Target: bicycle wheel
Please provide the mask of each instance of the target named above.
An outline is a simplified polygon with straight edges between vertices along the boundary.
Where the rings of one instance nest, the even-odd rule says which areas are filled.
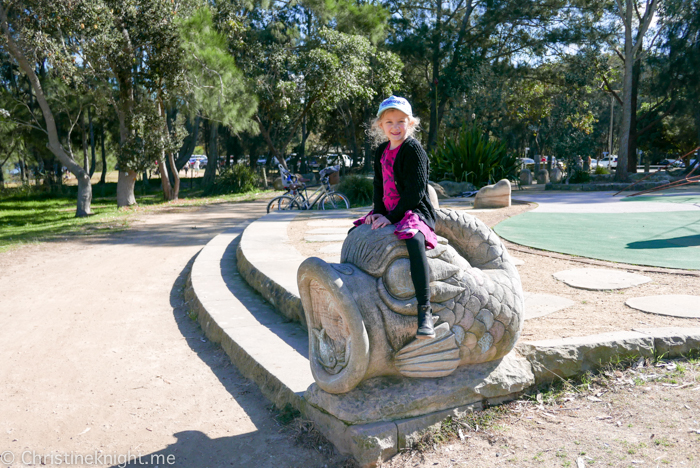
[[[350,203],[348,199],[344,194],[337,192],[331,192],[323,196],[320,202],[321,209],[325,210],[348,209],[350,208]]]
[[[279,196],[272,199],[269,203],[267,207],[267,213],[270,213],[272,211],[283,211],[287,210],[300,209],[298,202],[293,198],[285,195],[286,196]]]

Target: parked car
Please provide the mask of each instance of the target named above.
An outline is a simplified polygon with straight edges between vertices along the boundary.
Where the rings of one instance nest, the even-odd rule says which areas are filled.
[[[319,157],[313,156],[307,158],[307,165],[312,169],[319,169],[321,166],[321,162]]]
[[[328,166],[337,165],[344,167],[350,167],[352,164],[352,159],[348,155],[344,154],[331,153],[331,154],[326,155],[326,162]]]
[[[606,156],[598,160],[596,166],[598,166],[610,169],[611,168],[615,168],[617,167],[618,157],[617,155],[612,155],[610,156]]]
[[[664,159],[658,164],[662,166],[666,166],[685,168],[685,163],[680,159]]]
[[[189,159],[188,163],[191,168],[194,165],[195,161],[199,161],[199,167],[202,169],[206,168],[208,161],[208,160],[207,156],[203,155],[194,155]]]
[[[520,170],[524,169],[528,168],[526,169],[534,170],[534,159],[530,158],[517,158],[518,163],[520,168]]]

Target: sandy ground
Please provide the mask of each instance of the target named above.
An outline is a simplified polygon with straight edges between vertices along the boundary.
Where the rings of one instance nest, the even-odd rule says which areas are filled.
[[[423,450],[406,450],[380,466],[384,468],[418,467],[445,468],[489,468],[493,467],[532,468],[568,467],[577,468],[616,467],[700,467],[700,361],[691,363],[683,361],[652,364],[645,362],[624,371],[612,370],[599,375],[583,385],[570,386],[555,393],[535,394],[455,423],[457,430],[451,435],[445,434],[442,438],[426,436]]]
[[[143,455],[142,465],[134,462],[129,466],[232,467],[322,467],[335,460],[294,443],[288,430],[281,431],[269,404],[254,384],[241,377],[221,349],[204,339],[199,326],[187,316],[182,293],[187,272],[197,252],[220,231],[264,214],[267,201],[208,206],[200,209],[179,209],[163,214],[143,215],[129,230],[107,236],[72,237],[21,248],[0,254],[0,448],[0,467],[25,465],[42,461],[31,457],[44,457],[45,466],[58,466],[58,455],[71,454],[75,457],[99,454],[98,463],[73,464],[81,466],[117,466],[128,456]],[[164,462],[151,455],[173,456]]]
[[[511,255],[524,261],[523,265],[518,266],[524,291],[560,296],[574,301],[574,305],[548,316],[532,319],[525,322],[521,340],[530,341],[586,335],[637,328],[662,327],[700,327],[700,319],[677,318],[648,314],[631,308],[625,305],[626,300],[633,297],[674,294],[692,294],[700,289],[700,272],[690,275],[681,274],[674,270],[655,268],[640,268],[615,263],[595,261],[563,255],[555,255],[507,243]],[[552,275],[557,272],[576,268],[613,268],[644,275],[652,280],[648,283],[627,289],[614,291],[591,291],[573,288],[555,279]],[[293,245],[303,256],[316,256],[328,261],[337,261],[337,254],[323,253],[319,250],[332,243],[307,242],[303,239],[306,232],[320,227],[310,225],[309,215],[302,215],[289,225],[288,234]],[[535,204],[520,204],[501,209],[468,211],[491,227],[508,218],[533,209]],[[358,215],[364,214],[357,210]]]
[[[131,229],[103,237],[69,237],[0,254],[0,410],[0,467],[29,465],[24,460],[55,467],[59,456],[101,456],[102,463],[77,463],[73,466],[118,466],[126,455],[144,457],[128,466],[235,467],[342,467],[342,457],[309,446],[314,437],[302,437],[303,446],[293,441],[290,429],[281,427],[269,405],[255,385],[241,377],[221,350],[205,340],[198,326],[187,317],[182,291],[189,266],[200,248],[220,231],[264,214],[266,201],[174,210],[165,214],[142,215]],[[589,466],[700,466],[700,436],[690,430],[700,428],[700,400],[698,366],[685,364],[685,373],[647,365],[642,369],[611,374],[609,380],[538,401],[516,401],[495,425],[464,430],[465,438],[432,445],[424,452],[408,451],[392,459],[386,466],[452,467],[531,466]],[[526,322],[525,339],[576,335],[641,326],[698,326],[697,321],[658,317],[632,311],[622,304],[627,294],[697,291],[698,278],[647,272],[654,282],[620,293],[597,293],[575,290],[551,278],[551,272],[583,265],[575,261],[522,252],[512,252],[526,263],[519,268],[526,291],[563,295],[578,302],[570,310]],[[516,205],[510,209],[486,212],[478,216],[490,225],[529,208]],[[319,244],[308,244],[318,255]]]

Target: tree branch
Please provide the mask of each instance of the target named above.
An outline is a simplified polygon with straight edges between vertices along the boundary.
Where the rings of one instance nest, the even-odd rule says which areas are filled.
[[[646,33],[654,16],[655,11],[658,5],[657,0],[652,0],[646,9],[643,20],[639,27],[638,34],[638,38],[637,42],[633,45],[632,50],[632,57],[636,56],[639,49],[643,43],[643,38]]]
[[[643,22],[642,17],[640,14],[636,0],[632,0],[633,2],[634,9],[641,26],[642,20]],[[647,2],[647,9],[648,7],[648,0]]]
[[[624,54],[621,52],[620,52],[618,48],[614,47],[613,48],[613,49],[620,59],[622,60],[623,64],[624,64],[626,60]]]
[[[604,75],[603,75],[601,76],[603,80],[608,92],[613,95],[620,105],[624,104],[619,96],[613,89]]]
[[[43,113],[49,140],[48,147],[65,166],[78,178],[82,178],[89,177],[83,168],[75,162],[73,158],[66,153],[59,140],[56,126],[54,116],[49,106],[38,78],[28,61],[12,37],[12,34],[10,30],[6,12],[2,4],[0,4],[0,26],[7,42],[7,47],[10,54],[17,62],[20,68],[29,79],[36,96],[37,101]]]

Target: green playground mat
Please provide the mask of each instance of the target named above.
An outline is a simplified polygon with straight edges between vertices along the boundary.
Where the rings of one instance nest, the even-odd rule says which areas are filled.
[[[675,203],[700,204],[700,195],[642,195],[638,196],[621,198],[621,201],[629,202],[630,201],[659,202],[668,203]]]
[[[597,259],[632,264],[691,270],[700,270],[700,210],[696,211],[612,214],[550,213],[527,212],[503,221],[494,228],[495,232],[503,238],[515,243],[539,249]]]

